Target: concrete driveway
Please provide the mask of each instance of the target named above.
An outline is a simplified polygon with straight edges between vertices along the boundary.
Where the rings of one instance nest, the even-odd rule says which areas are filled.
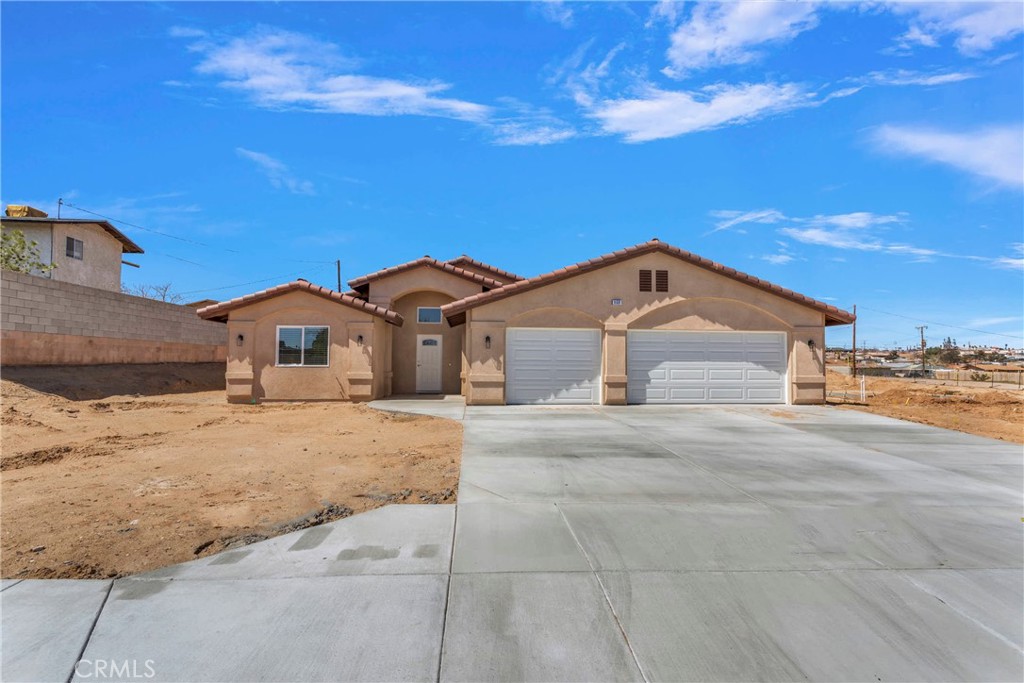
[[[456,401],[387,402],[378,407],[438,414],[466,420],[459,506],[393,506],[175,567],[115,582],[5,582],[3,594],[3,680],[68,680],[80,656],[77,680],[94,680],[97,666],[133,664],[134,680],[987,680],[1020,680],[1024,677],[1022,487],[1021,447],[856,412],[820,407],[465,408]]]

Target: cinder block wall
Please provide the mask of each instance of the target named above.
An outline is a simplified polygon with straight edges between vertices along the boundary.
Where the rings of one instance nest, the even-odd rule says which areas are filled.
[[[201,320],[192,308],[4,270],[0,282],[0,331],[2,338],[0,361],[3,365],[40,365],[61,364],[84,365],[112,363],[197,362],[223,361],[226,357],[227,328],[225,324]]]

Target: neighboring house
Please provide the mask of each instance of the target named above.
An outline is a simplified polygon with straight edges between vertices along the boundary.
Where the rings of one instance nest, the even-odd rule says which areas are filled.
[[[967,363],[965,366],[966,369],[990,373],[998,372],[1009,373],[1017,373],[1024,372],[1024,366],[1001,364],[971,363]]]
[[[464,394],[467,404],[786,403],[822,403],[825,396],[824,327],[854,322],[853,314],[661,242],[654,240],[526,280],[465,256],[444,263],[427,257],[351,280],[352,292],[340,293],[300,280],[198,310],[202,318],[227,322],[229,336],[227,378],[229,401],[290,400],[364,400],[411,393]]]
[[[55,219],[32,207],[7,206],[7,215],[1,218],[2,228],[20,230],[27,239],[37,243],[41,261],[56,266],[45,273],[34,273],[59,282],[64,282],[116,292],[121,292],[121,277],[122,255],[126,253],[141,254],[143,250],[107,221],[90,219]]]

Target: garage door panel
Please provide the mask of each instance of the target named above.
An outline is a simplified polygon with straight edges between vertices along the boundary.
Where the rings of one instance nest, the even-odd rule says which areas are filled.
[[[672,402],[680,402],[687,401],[702,402],[706,400],[706,389],[702,387],[686,388],[675,387],[668,391],[662,390],[658,390],[661,396]]]
[[[757,369],[747,369],[745,379],[749,381],[758,382],[756,381],[776,382],[780,380],[782,376],[779,372],[759,368]]]
[[[629,332],[627,336],[627,400],[632,403],[784,403],[786,398],[786,337],[784,333],[736,332],[700,333],[681,331],[643,330]]]
[[[520,328],[509,328],[507,334],[506,403],[513,404],[553,403],[578,404],[599,403],[601,356],[599,330]]]
[[[693,381],[702,382],[707,379],[707,371],[703,368],[671,368],[668,372],[662,374],[667,374],[666,380],[674,381]]]

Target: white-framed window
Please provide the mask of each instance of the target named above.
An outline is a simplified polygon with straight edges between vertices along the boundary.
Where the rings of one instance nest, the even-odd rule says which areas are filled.
[[[82,241],[69,236],[66,236],[66,257],[73,258],[79,260],[83,259],[84,246]]]
[[[417,322],[421,324],[441,324],[442,318],[441,309],[438,307],[417,307]]]
[[[327,367],[329,363],[329,326],[277,326],[277,366],[292,367]]]

